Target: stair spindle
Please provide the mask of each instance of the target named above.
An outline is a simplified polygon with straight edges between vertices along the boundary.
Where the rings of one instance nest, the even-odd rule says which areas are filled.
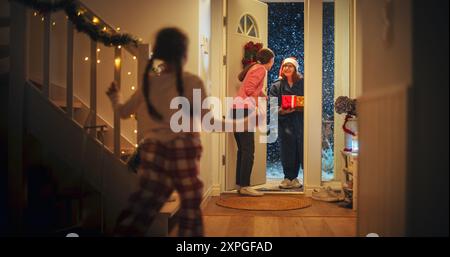
[[[92,116],[90,126],[96,126],[97,110],[97,42],[93,40],[91,40],[90,51],[90,69],[91,67],[90,76],[90,112]],[[95,130],[92,130],[92,134],[95,138],[96,134]]]
[[[67,82],[66,80],[67,86],[66,90],[67,112],[67,116],[72,119],[73,117],[73,62],[74,40],[74,29],[72,24],[69,20],[67,23],[67,71],[66,76]]]
[[[121,136],[120,117],[116,110],[114,113],[114,155],[120,158],[121,148],[120,140]],[[122,52],[122,48],[116,47],[115,46],[114,69],[114,80],[119,88],[120,90],[121,84],[121,64]]]

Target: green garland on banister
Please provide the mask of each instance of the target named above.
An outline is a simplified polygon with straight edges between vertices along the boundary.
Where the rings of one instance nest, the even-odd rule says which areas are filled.
[[[137,47],[139,41],[134,37],[129,34],[124,34],[118,33],[114,30],[108,29],[106,25],[99,22],[95,24],[93,20],[94,20],[94,16],[90,15],[91,16],[87,15],[85,11],[76,4],[76,2],[73,2],[68,5],[66,9],[66,13],[75,26],[78,31],[84,32],[90,36],[93,41],[101,42],[107,46],[115,46],[132,44]]]
[[[106,46],[120,46],[130,45],[138,46],[138,40],[133,35],[119,33],[112,29],[109,29],[107,25],[102,23],[99,19],[82,7],[78,1],[74,0],[43,1],[41,0],[12,0],[23,4],[41,13],[58,12],[56,11],[64,10],[70,20],[78,31],[86,33],[94,41],[103,43]]]

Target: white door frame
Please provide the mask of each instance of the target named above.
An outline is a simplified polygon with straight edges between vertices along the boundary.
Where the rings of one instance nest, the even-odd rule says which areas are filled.
[[[223,100],[226,95],[226,87],[227,83],[226,72],[226,66],[223,61],[224,55],[225,57],[227,47],[226,42],[226,26],[224,26],[224,17],[226,17],[226,7],[227,3],[226,0],[213,0],[211,3],[211,66],[212,64],[211,73],[211,81],[219,83],[215,86],[219,88],[215,92],[220,99]],[[226,133],[218,133],[219,141],[217,148],[217,152],[219,163],[217,163],[217,169],[213,176],[213,184],[212,195],[218,195],[225,191],[225,169],[226,167],[223,162],[226,155]],[[222,101],[222,110],[225,110],[225,105]]]
[[[321,176],[322,170],[321,166],[322,140],[322,48],[323,44],[322,42],[323,4],[321,0],[304,0],[305,7],[304,11],[305,25],[304,30],[305,40],[304,44],[305,50],[305,100],[304,145],[304,182],[306,195],[311,195],[313,189],[321,186]]]
[[[305,194],[310,195],[313,189],[321,186],[321,141],[322,137],[321,133],[322,121],[322,21],[323,3],[319,0],[305,0],[305,108],[304,161],[304,172]],[[212,76],[212,80],[221,82],[220,96],[222,100],[226,95],[226,65],[223,65],[223,57],[226,53],[226,27],[224,26],[223,19],[227,14],[227,0],[219,0],[211,2],[212,10],[212,64],[221,72],[213,72]],[[218,175],[214,183],[215,188],[214,193],[219,194],[225,191],[225,167],[220,162],[218,170]],[[226,153],[225,134],[220,134],[219,147],[219,154],[222,158]]]

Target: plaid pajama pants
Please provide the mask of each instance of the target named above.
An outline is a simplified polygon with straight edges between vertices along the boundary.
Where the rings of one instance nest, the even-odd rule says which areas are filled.
[[[198,163],[201,156],[202,149],[200,138],[196,137],[191,137],[183,136],[166,143],[162,143],[154,140],[146,140],[142,143],[140,152],[141,162],[138,169],[138,173],[140,184],[139,190],[131,195],[129,199],[129,206],[119,215],[116,226],[115,234],[125,236],[144,236],[156,216],[174,189],[178,191],[181,202],[181,207],[179,213],[179,236],[203,236],[203,225],[200,206],[202,195],[203,184],[198,177],[199,167]]]

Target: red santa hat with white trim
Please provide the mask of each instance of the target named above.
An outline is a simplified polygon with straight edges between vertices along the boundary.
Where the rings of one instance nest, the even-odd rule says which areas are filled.
[[[296,71],[298,74],[299,70],[299,64],[296,58],[294,57],[291,57],[284,59],[281,65],[279,72],[279,79],[283,78],[282,77],[282,74],[283,66],[288,63],[289,63],[295,66]]]

